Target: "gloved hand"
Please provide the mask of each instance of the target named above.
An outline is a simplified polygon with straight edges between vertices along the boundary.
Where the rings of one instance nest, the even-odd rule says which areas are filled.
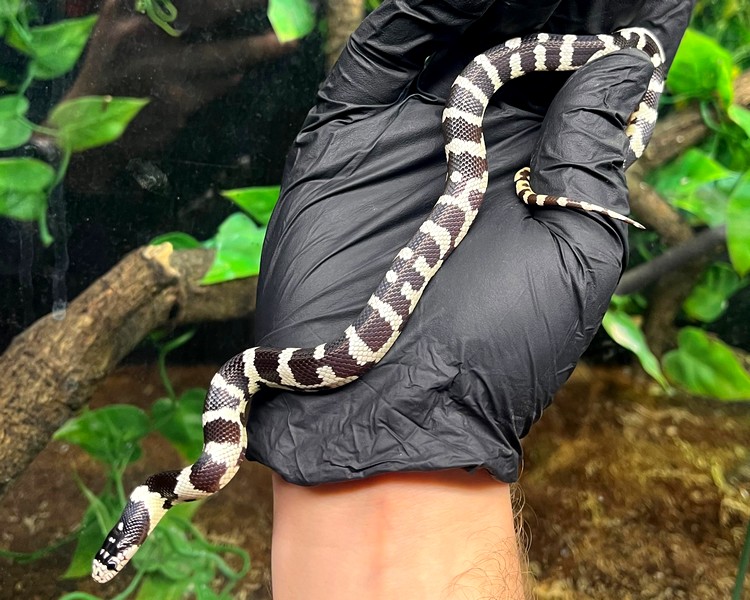
[[[627,141],[623,126],[644,93],[653,68],[643,54],[630,49],[596,61],[571,76],[539,73],[510,84],[495,96],[483,120],[491,177],[484,203],[467,237],[432,280],[399,340],[380,363],[360,379],[337,390],[310,394],[268,390],[255,397],[248,422],[248,458],[268,464],[290,483],[311,484],[361,478],[383,472],[483,467],[505,483],[518,478],[521,458],[520,441],[571,372],[598,327],[625,264],[626,226],[599,215],[561,208],[529,209],[514,194],[513,174],[531,163],[535,190],[600,204],[627,213],[627,191],[622,166]],[[257,345],[308,347],[335,339],[357,316],[396,254],[418,228],[444,189],[446,168],[440,124],[443,105],[453,79],[476,54],[511,37],[540,30],[551,33],[609,33],[626,26],[647,27],[659,38],[671,62],[693,6],[691,0],[586,1],[392,0],[364,21],[328,78],[288,158],[280,200],[270,224],[263,254],[256,317]]]

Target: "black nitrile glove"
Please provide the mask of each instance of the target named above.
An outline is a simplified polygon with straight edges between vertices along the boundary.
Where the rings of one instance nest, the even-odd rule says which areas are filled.
[[[520,441],[567,378],[597,329],[623,269],[626,252],[626,226],[599,215],[561,208],[528,209],[514,194],[513,174],[530,163],[537,192],[564,195],[627,213],[627,191],[622,166],[627,142],[623,126],[644,93],[653,68],[643,54],[630,49],[594,62],[567,79],[559,74],[536,74],[513,83],[496,95],[484,120],[491,178],[485,201],[467,237],[432,280],[401,337],[380,364],[358,380],[335,391],[308,394],[266,390],[257,396],[250,413],[248,458],[268,464],[290,483],[313,484],[359,478],[385,472],[484,467],[501,481],[512,482],[519,476]],[[476,54],[511,37],[537,31],[553,33],[608,33],[626,26],[648,27],[661,41],[671,62],[693,6],[691,0],[584,1],[392,0],[364,21],[329,77],[290,154],[283,182],[283,193],[269,227],[263,254],[256,318],[257,345],[307,347],[335,339],[358,315],[395,255],[422,223],[444,188],[446,168],[440,122],[447,91],[458,72]]]

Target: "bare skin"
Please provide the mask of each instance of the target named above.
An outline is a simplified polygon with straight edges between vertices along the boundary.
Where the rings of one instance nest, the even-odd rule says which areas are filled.
[[[377,476],[361,481],[303,487],[287,483],[274,474],[274,522],[272,558],[274,600],[352,600],[382,600],[386,598],[404,598],[446,600],[523,600],[525,579],[516,539],[509,486],[494,480],[484,471],[473,474],[458,469],[429,473],[400,473]]]

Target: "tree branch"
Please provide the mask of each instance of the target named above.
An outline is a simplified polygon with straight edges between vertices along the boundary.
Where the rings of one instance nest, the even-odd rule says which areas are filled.
[[[328,32],[325,50],[326,56],[326,65],[329,70],[335,63],[345,46],[351,34],[363,20],[365,13],[365,0],[328,0],[327,14],[328,18]]]
[[[677,211],[652,188],[635,174],[628,171],[627,176],[631,209],[646,227],[657,232],[665,243],[670,246],[686,242],[693,237],[692,229]]]
[[[99,382],[153,330],[161,327],[206,321],[216,321],[248,316],[255,308],[256,279],[248,279],[212,286],[202,286],[198,283],[211,265],[213,253],[207,250],[173,251],[170,244],[140,248],[131,253],[72,302],[63,318],[47,315],[16,337],[0,359],[0,370],[4,375],[3,403],[0,407],[0,496],[49,440],[52,434],[84,405]]]
[[[713,256],[724,248],[726,243],[726,226],[721,226],[705,230],[684,243],[669,249],[661,255],[650,261],[627,271],[623,276],[614,294],[624,295],[636,292],[654,283],[661,277],[681,268],[687,264],[698,260],[706,256]]]

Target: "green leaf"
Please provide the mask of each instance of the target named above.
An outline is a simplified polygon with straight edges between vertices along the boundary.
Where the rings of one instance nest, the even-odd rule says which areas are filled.
[[[659,170],[654,180],[655,188],[662,194],[677,197],[691,196],[699,188],[709,183],[732,177],[736,173],[728,169],[701,150],[696,148],[691,148],[678,158]]]
[[[742,366],[730,347],[718,340],[710,337],[701,329],[686,326],[678,334],[678,349],[667,353],[662,360],[666,375],[673,382],[691,393],[723,400],[750,400],[750,375]]]
[[[739,105],[734,104],[728,108],[727,113],[730,119],[744,131],[748,138],[750,138],[750,111]]]
[[[148,538],[140,550],[132,559],[132,564],[139,573],[143,573],[148,577],[165,577],[173,581],[192,580],[196,572],[207,568],[199,561],[192,560],[191,548],[196,545],[196,541],[187,534],[193,530],[193,526],[189,522],[203,503],[199,501],[177,505],[168,511],[157,527]],[[210,572],[209,577],[213,578]]]
[[[664,388],[668,390],[669,386],[662,372],[657,359],[648,346],[645,336],[635,319],[623,311],[610,308],[605,315],[602,324],[608,335],[617,343],[635,354],[646,372],[658,382]]]
[[[181,600],[186,594],[191,584],[190,579],[176,580],[154,573],[144,578],[135,600],[151,600],[155,599],[164,600]]]
[[[95,517],[93,506],[89,506],[86,511],[82,520],[82,528],[78,535],[76,547],[68,567],[62,576],[63,579],[73,579],[88,576],[91,571],[92,559],[100,548],[103,538],[106,533],[102,531]]]
[[[692,290],[690,294],[683,304],[683,309],[690,318],[701,322],[710,323],[719,318],[726,310],[729,298],[735,293],[747,285],[748,281],[742,281],[730,264],[723,263],[716,263],[709,268],[698,283]]]
[[[38,219],[46,210],[48,189],[54,181],[55,171],[51,166],[39,160],[30,158],[6,158],[0,160],[0,215],[16,219],[29,221]]]
[[[750,172],[747,172],[739,181],[731,193],[727,207],[727,244],[731,261],[736,271],[741,275],[746,275],[750,270]]]
[[[31,40],[27,41],[22,39],[14,29],[6,39],[7,43],[33,58],[32,66],[34,77],[42,80],[53,79],[61,76],[71,70],[78,60],[89,38],[97,19],[96,15],[75,19],[67,19],[53,24],[36,27],[30,29]]]
[[[114,495],[105,492],[98,497],[75,475],[77,485],[89,503],[88,507],[81,521],[81,525],[77,538],[77,545],[66,572],[61,576],[65,578],[77,578],[89,575],[91,570],[91,560],[100,547],[104,537],[119,513],[121,506],[119,501]]]
[[[673,205],[695,215],[703,222],[713,226],[723,223],[725,219],[726,197],[721,191],[713,188],[709,184],[737,178],[737,173],[728,169],[699,149],[692,148],[680,157],[655,173],[652,180],[657,191],[669,199]]]
[[[199,598],[230,600],[229,589],[249,570],[249,557],[244,550],[230,546],[216,546],[207,542],[200,532],[190,522],[199,503],[180,504],[169,511],[132,561],[135,568],[146,580],[154,579],[140,590],[137,598],[171,598],[172,593],[189,591],[191,597]],[[238,572],[231,568],[222,557],[222,553],[234,554],[242,560],[242,567]],[[212,590],[219,581],[219,577],[229,580],[218,597]]]
[[[191,545],[191,540],[187,537],[183,524],[176,520],[166,521],[174,511],[170,510],[160,524],[133,559],[133,564],[139,572],[143,572],[151,576],[163,576],[170,580],[177,581],[188,579],[196,569],[195,561],[185,559]]]
[[[262,226],[267,225],[279,197],[280,190],[280,186],[269,186],[265,187],[252,187],[221,191],[222,195],[236,204],[251,216],[255,222]]]
[[[162,523],[166,523],[168,527],[177,527],[182,528],[181,522],[186,521],[191,521],[196,512],[200,509],[203,504],[202,500],[193,502],[185,503],[173,506],[162,521]]]
[[[735,72],[732,55],[712,38],[693,29],[689,28],[685,33],[667,79],[667,85],[675,95],[691,98],[704,99],[719,98],[726,107],[732,105],[733,93],[733,80]]]
[[[120,508],[119,504],[113,496],[107,495],[98,496],[83,483],[78,476],[74,473],[77,485],[87,500],[102,533],[103,534],[108,531],[115,520]]]
[[[180,250],[200,248],[201,244],[197,239],[187,233],[179,232],[169,232],[153,238],[149,243],[151,245],[157,245],[168,242],[173,246],[174,250]]]
[[[27,121],[23,118],[28,110],[29,105],[28,101],[24,96],[16,95],[9,95],[0,98],[0,150],[6,150],[14,148],[26,143],[30,138],[32,134],[32,130]]]
[[[266,228],[259,228],[251,218],[239,212],[229,216],[220,227],[215,237],[203,244],[207,247],[216,247],[216,254],[214,262],[210,269],[203,279],[201,284],[212,284],[247,277],[256,276],[259,272],[261,251]]]
[[[232,597],[223,594],[218,594],[210,588],[209,584],[205,583],[197,584],[195,591],[196,595],[196,600],[227,600]]]
[[[202,413],[206,389],[194,388],[186,391],[178,398],[176,403],[168,398],[162,398],[155,402],[152,408],[152,419],[157,430],[171,442],[184,458],[192,462],[200,456],[203,442]]]
[[[274,31],[281,42],[289,42],[306,36],[312,31],[315,25],[315,14],[308,0],[269,0],[267,15]]]
[[[50,115],[48,121],[51,126],[58,129],[60,142],[72,151],[81,151],[113,142],[121,136],[130,122],[148,102],[148,99],[104,96],[88,96],[66,101],[56,106]]]
[[[0,19],[12,17],[18,14],[21,4],[21,0],[0,0]]]
[[[690,196],[672,199],[672,204],[676,207],[682,209],[694,217],[688,221],[693,226],[707,225],[714,228],[726,222],[726,211],[728,200],[728,195],[718,188],[717,184],[710,184],[695,192]]]
[[[150,432],[150,422],[145,412],[139,408],[127,405],[112,405],[100,409],[86,411],[66,422],[54,435],[54,439],[65,441],[77,445],[93,457],[111,466],[125,465],[136,460],[140,455],[140,440]]]

